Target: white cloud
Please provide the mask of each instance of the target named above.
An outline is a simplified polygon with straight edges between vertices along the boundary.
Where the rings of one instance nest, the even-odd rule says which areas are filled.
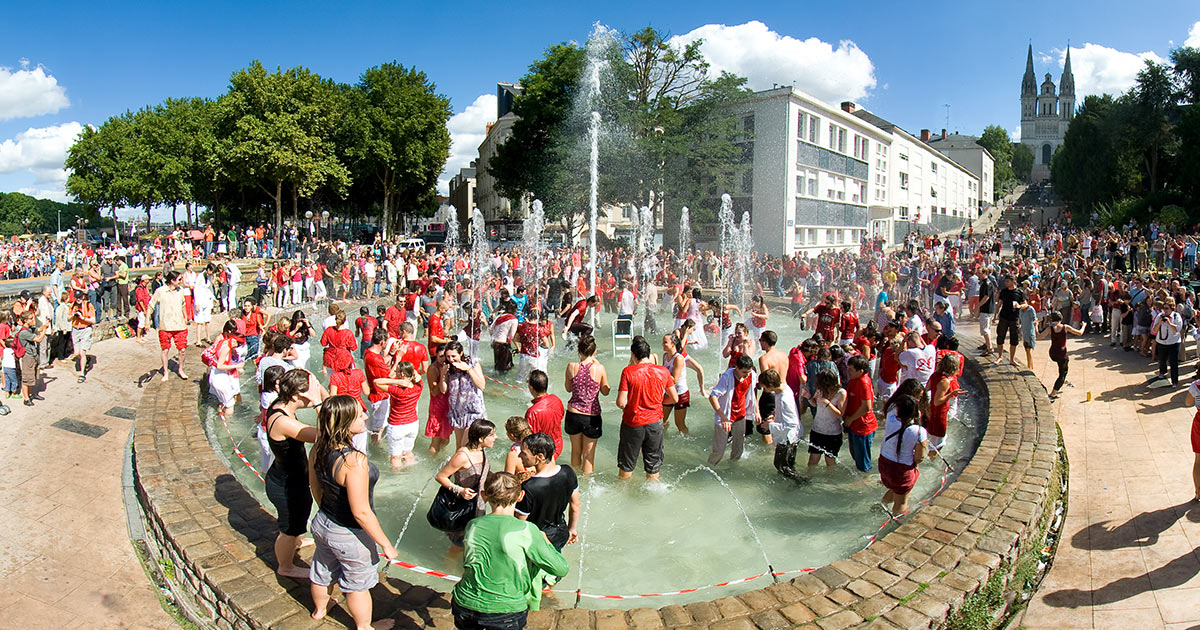
[[[448,120],[448,129],[451,135],[450,155],[438,183],[438,189],[441,194],[448,194],[449,181],[458,174],[461,168],[468,167],[470,163],[478,158],[478,148],[486,135],[486,124],[496,121],[497,99],[496,94],[484,94],[477,97],[464,111],[455,114]]]
[[[1187,39],[1184,41],[1183,46],[1188,47],[1200,47],[1200,21],[1196,21],[1189,29]]]
[[[18,192],[40,199],[48,199],[61,202],[69,202],[71,201],[64,188],[51,188],[25,187],[18,190]]]
[[[63,167],[68,150],[83,127],[80,123],[73,121],[49,127],[31,128],[0,144],[0,174],[30,173],[34,176],[33,186],[20,190],[27,194],[61,200],[65,198],[65,185],[67,174]]]
[[[65,90],[53,76],[46,74],[45,69],[40,66],[29,69],[27,60],[21,59],[22,68],[15,71],[11,68],[0,66],[0,121],[23,117],[30,117],[57,112],[70,105]]]
[[[1162,58],[1152,51],[1133,53],[1121,51],[1094,43],[1087,43],[1081,48],[1071,47],[1072,70],[1075,78],[1077,106],[1082,104],[1083,98],[1088,95],[1101,94],[1111,94],[1115,96],[1126,91],[1135,84],[1137,74],[1143,67],[1147,59],[1162,62]],[[1060,67],[1065,63],[1066,50],[1058,51],[1058,63]],[[1057,83],[1059,77],[1053,77]]]
[[[867,54],[852,41],[842,40],[835,46],[814,37],[802,40],[775,32],[758,20],[739,25],[708,24],[697,28],[688,33],[670,38],[673,44],[689,43],[703,38],[701,49],[715,72],[724,70],[746,77],[750,87],[756,90],[769,89],[775,84],[791,85],[826,102],[837,103],[844,100],[861,100],[877,85],[873,65]]]
[[[1008,131],[1010,138],[1011,142],[1018,143],[1021,141],[1021,127],[1019,123],[1013,127],[1013,129]]]

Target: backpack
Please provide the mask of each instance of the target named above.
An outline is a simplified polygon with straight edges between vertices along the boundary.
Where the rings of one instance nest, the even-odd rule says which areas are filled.
[[[201,360],[204,365],[211,368],[217,364],[217,353],[219,346],[224,340],[223,338],[219,338],[204,350],[201,356]]]
[[[12,336],[14,356],[19,359],[26,355],[26,350],[24,346],[21,342],[18,334]]]

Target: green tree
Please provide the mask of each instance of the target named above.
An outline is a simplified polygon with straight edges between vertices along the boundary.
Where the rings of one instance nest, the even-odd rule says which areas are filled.
[[[138,176],[137,157],[132,139],[133,113],[127,113],[109,118],[99,127],[85,126],[68,152],[64,167],[70,171],[66,184],[66,190],[77,202],[99,211],[107,207],[115,223],[117,208],[130,205],[144,187]]]
[[[1161,180],[1160,166],[1174,138],[1169,117],[1177,103],[1178,90],[1170,67],[1147,59],[1144,68],[1138,73],[1135,85],[1129,93],[1130,107],[1127,111],[1130,115],[1127,122],[1133,133],[1126,137],[1142,158],[1150,192],[1154,194],[1159,188]]]
[[[1034,156],[1032,151],[1027,145],[1020,143],[1013,143],[1011,146],[1011,165],[1014,176],[1022,181],[1028,181],[1030,177],[1031,172],[1034,161]]]
[[[977,143],[987,149],[994,159],[993,176],[993,190],[998,195],[1014,178],[1012,143],[1007,131],[1000,125],[988,125]],[[988,203],[994,202],[994,199],[987,199]]]
[[[1126,122],[1131,106],[1127,98],[1115,99],[1110,95],[1098,96],[1087,96],[1068,129],[1064,142],[1055,155],[1051,165],[1052,179],[1056,192],[1082,216],[1099,203],[1106,203],[1134,194],[1141,183],[1140,157],[1137,151],[1129,146]]]
[[[354,105],[345,120],[353,120],[355,142],[349,152],[357,167],[372,177],[382,197],[380,225],[384,237],[389,236],[394,226],[393,212],[398,208],[429,213],[436,209],[436,182],[449,156],[450,138],[447,125],[451,113],[449,100],[436,93],[436,88],[422,72],[392,62],[366,69],[349,97]]]
[[[293,220],[298,220],[298,198],[311,196],[324,185],[341,194],[350,184],[350,173],[337,157],[330,135],[340,112],[335,102],[340,96],[334,85],[302,67],[268,73],[257,60],[246,68],[233,73],[230,82],[230,90],[218,100],[217,136],[226,139],[225,163],[231,176],[250,186],[260,189],[274,203],[274,229],[278,230],[283,221],[282,209],[286,191],[291,193]]]

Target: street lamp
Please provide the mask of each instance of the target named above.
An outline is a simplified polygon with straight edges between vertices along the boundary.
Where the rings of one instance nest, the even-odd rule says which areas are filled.
[[[328,210],[326,210],[321,213],[322,220],[325,224],[327,228],[327,234],[328,240],[332,241],[331,234],[331,226],[329,221],[330,217],[330,214]]]

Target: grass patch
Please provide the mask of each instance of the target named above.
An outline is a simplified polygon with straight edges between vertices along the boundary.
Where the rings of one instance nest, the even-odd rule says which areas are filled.
[[[967,598],[964,603],[947,621],[946,628],[953,630],[990,630],[995,614],[1004,603],[1004,593],[1005,589],[1004,578],[1009,567],[1007,563],[1003,563],[997,570],[993,572],[987,583],[978,591]]]
[[[921,582],[915,591],[899,599],[898,605],[904,605],[910,601],[929,587],[930,583]]]
[[[161,573],[157,574],[149,570],[155,563],[146,549],[142,541],[132,541],[132,545],[143,571],[154,588],[155,593],[161,607],[175,622],[182,630],[204,630],[199,626],[190,620],[173,600],[167,596],[162,577],[166,577],[171,580],[175,580],[175,568],[170,559],[158,562]]]

